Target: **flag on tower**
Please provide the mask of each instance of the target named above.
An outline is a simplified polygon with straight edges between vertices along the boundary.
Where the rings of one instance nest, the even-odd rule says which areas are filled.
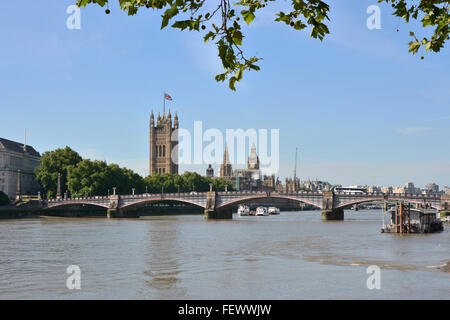
[[[166,93],[164,93],[164,98],[167,100],[172,101],[173,100],[171,96]]]

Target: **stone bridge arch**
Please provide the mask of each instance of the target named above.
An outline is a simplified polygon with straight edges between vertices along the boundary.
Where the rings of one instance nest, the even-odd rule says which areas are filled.
[[[418,204],[422,204],[426,203],[431,205],[432,208],[439,210],[441,210],[441,208],[440,204],[438,204],[432,201],[428,202],[421,199],[417,199],[393,197],[385,197],[384,199],[379,197],[369,197],[367,198],[355,199],[348,201],[340,203],[335,207],[336,209],[349,207],[356,204],[360,204],[369,202],[373,202],[377,201],[378,202],[386,201],[391,202],[404,202]]]
[[[268,195],[253,195],[243,196],[239,198],[233,199],[225,200],[217,205],[216,208],[221,209],[230,208],[237,205],[256,200],[267,199],[281,199],[292,200],[301,203],[305,203],[313,206],[319,209],[323,208],[317,203],[309,199],[305,199],[301,197],[277,194],[270,194]]]
[[[120,205],[120,209],[127,211],[129,210],[133,210],[148,204],[156,203],[160,203],[170,201],[192,205],[196,206],[200,208],[205,208],[205,204],[202,202],[194,200],[189,199],[185,199],[177,197],[157,197],[159,198],[143,199],[135,199],[135,201],[127,201]]]
[[[106,203],[101,203],[94,201],[86,201],[80,200],[82,201],[65,201],[50,203],[48,203],[41,208],[44,210],[58,208],[68,206],[83,205],[87,205],[99,207],[107,209],[110,206]]]

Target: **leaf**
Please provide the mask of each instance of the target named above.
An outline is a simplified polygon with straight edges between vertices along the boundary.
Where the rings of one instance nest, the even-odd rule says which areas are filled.
[[[243,17],[247,24],[248,25],[254,20],[255,16],[252,11],[246,10],[242,10],[241,13]]]
[[[171,8],[167,9],[162,17],[163,18],[162,20],[161,29],[165,28],[168,24],[169,20],[173,17],[179,12],[177,6],[175,5],[174,4]]]
[[[412,52],[413,54],[417,53],[420,47],[421,46],[419,41],[412,41],[410,42],[409,43],[409,52]]]

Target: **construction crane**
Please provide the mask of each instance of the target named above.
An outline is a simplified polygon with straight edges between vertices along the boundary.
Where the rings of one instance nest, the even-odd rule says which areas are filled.
[[[295,182],[296,180],[296,175],[297,165],[297,161],[298,147],[296,147],[295,161],[294,168],[294,183],[297,183]]]

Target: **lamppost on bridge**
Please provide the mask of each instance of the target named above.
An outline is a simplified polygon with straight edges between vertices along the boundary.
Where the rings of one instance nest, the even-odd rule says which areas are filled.
[[[146,192],[145,190],[146,194],[148,194],[148,186],[146,186],[145,188]]]
[[[228,185],[225,185],[225,192],[228,192]]]
[[[161,194],[165,193],[164,192],[164,187],[162,185],[161,190]]]
[[[132,195],[135,195],[135,188],[132,188]]]
[[[180,192],[180,184],[177,185],[178,193],[179,195]]]
[[[210,185],[210,190],[208,191],[212,192],[213,190],[212,189],[212,185],[213,187],[212,183],[208,184]]]
[[[113,195],[116,195],[116,187],[113,187]]]

